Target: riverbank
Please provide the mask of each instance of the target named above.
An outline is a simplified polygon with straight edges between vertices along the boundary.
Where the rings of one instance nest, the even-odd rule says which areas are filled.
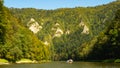
[[[15,62],[15,64],[28,64],[32,63],[30,64],[35,63],[43,63],[52,62],[49,60],[43,60],[39,61],[27,59],[22,59],[20,60]],[[12,63],[5,59],[0,59],[0,65],[3,65],[12,64]]]
[[[8,61],[4,59],[0,59],[0,65],[6,64],[5,65],[10,63]]]
[[[103,60],[82,60],[80,61],[87,62],[98,62],[111,63],[120,63],[120,59],[107,59]]]
[[[43,60],[39,61],[27,59],[22,59],[16,62],[17,64],[30,63],[43,63],[52,62],[49,60]]]
[[[15,64],[32,64],[39,63],[37,64],[41,63],[45,63],[52,62],[51,60],[44,60],[38,61],[27,59],[22,59],[20,60],[15,62]],[[105,60],[82,60],[79,62],[95,62],[108,63],[120,63],[120,59],[107,59]],[[8,61],[4,59],[0,59],[0,65],[4,65],[13,64]]]
[[[11,63],[1,63],[0,61],[0,65],[7,65]]]
[[[15,62],[19,64],[24,63],[37,63],[37,61],[28,59],[22,59],[18,61]]]

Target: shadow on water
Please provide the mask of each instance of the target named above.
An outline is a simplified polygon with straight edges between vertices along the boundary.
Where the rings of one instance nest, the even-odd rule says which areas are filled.
[[[16,64],[4,65],[0,65],[0,68],[120,68],[120,63],[106,63],[92,62],[73,62],[72,64],[68,64],[68,63],[61,61],[63,62],[52,62],[48,63],[36,64]]]

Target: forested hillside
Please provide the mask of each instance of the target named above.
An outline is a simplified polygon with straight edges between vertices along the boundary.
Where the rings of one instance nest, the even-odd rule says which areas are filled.
[[[44,45],[43,42],[42,42],[29,30],[27,29],[29,28],[24,27],[20,20],[16,18],[12,15],[10,13],[8,9],[9,8],[4,7],[3,5],[3,1],[1,0],[0,3],[0,59],[5,59],[11,62],[16,62],[16,61],[21,59],[24,58],[34,60],[40,61],[41,60],[49,60],[50,58],[51,57],[47,55],[50,55],[49,51],[48,46]]]
[[[120,25],[119,27],[120,21],[120,1],[115,1],[108,4],[94,7],[85,7],[67,8],[63,8],[52,10],[47,10],[31,8],[9,8],[9,10],[1,4],[0,7],[0,47],[0,58],[4,58],[8,60],[18,60],[22,58],[26,58],[34,60],[63,60],[72,59],[76,61],[83,60],[95,60],[114,59],[118,59],[120,58],[120,54],[118,54],[120,46]]]
[[[108,36],[106,38],[106,34],[113,33],[110,27],[111,27],[110,24],[111,26],[114,22],[115,26],[112,27],[117,27],[117,23],[116,25],[113,20],[116,20],[116,12],[120,6],[120,2],[118,1],[117,1],[104,5],[94,7],[90,7],[84,8],[85,7],[67,8],[62,8],[54,10],[48,10],[29,8],[24,8],[20,9],[16,8],[11,8],[9,9],[13,15],[19,19],[23,23],[25,27],[29,28],[30,27],[26,26],[28,22],[29,22],[31,18],[35,19],[35,21],[37,21],[42,28],[40,29],[38,33],[34,34],[41,40],[51,45],[51,50],[54,54],[53,53],[54,60],[65,60],[71,58],[75,60],[88,59],[99,59],[115,58],[116,53],[115,52],[111,52],[113,53],[110,58],[110,55],[107,55],[109,50],[112,48],[114,49],[112,46],[113,43],[107,38],[111,38]],[[113,44],[117,46],[117,42],[119,40],[114,40],[116,43]],[[99,47],[101,47],[101,52],[99,52]],[[107,46],[108,50],[105,49]],[[105,42],[105,41],[109,41],[110,42]],[[103,46],[106,45],[106,47]],[[103,55],[107,54],[106,55],[106,56]],[[110,36],[113,37],[115,36]],[[109,31],[110,29],[110,33]],[[110,51],[109,53],[111,53]],[[110,44],[107,44],[108,43]],[[119,56],[118,57],[119,59]]]
[[[97,36],[92,39],[92,41],[84,43],[82,46],[83,48],[81,52],[82,57],[84,57],[84,59],[100,60],[109,59],[118,59],[120,58],[120,54],[118,52],[120,51],[119,47],[120,49],[120,24],[119,26],[120,22],[120,9],[119,8],[115,14],[115,15],[114,19],[110,22],[108,23],[110,23],[104,31],[103,31]]]

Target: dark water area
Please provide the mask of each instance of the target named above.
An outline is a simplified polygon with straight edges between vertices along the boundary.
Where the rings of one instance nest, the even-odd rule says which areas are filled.
[[[120,63],[108,63],[94,62],[74,62],[71,64],[69,64],[65,62],[49,62],[49,63],[35,64],[14,64],[4,65],[0,65],[0,68],[120,68]]]

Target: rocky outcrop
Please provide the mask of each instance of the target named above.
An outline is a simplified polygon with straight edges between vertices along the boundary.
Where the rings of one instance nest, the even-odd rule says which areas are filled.
[[[54,37],[61,37],[61,36],[63,33],[63,31],[58,27],[54,35]]]
[[[58,23],[56,23],[51,30],[55,32],[53,36],[53,38],[56,37],[61,37],[62,34],[63,36],[63,31],[60,27],[60,24]]]
[[[85,34],[89,34],[89,29],[87,25],[83,23],[85,22],[81,21],[82,22],[78,25],[81,27],[84,27],[82,32],[80,33]]]
[[[70,35],[70,30],[68,30],[64,33],[68,35],[69,33]]]
[[[38,22],[36,22],[32,17],[30,21],[29,21],[27,25],[32,32],[36,34],[37,33],[42,29],[42,26],[39,25]]]
[[[46,40],[44,43],[45,45],[49,45],[49,44]]]
[[[83,30],[82,33],[87,34],[89,34],[89,28],[85,25]]]

